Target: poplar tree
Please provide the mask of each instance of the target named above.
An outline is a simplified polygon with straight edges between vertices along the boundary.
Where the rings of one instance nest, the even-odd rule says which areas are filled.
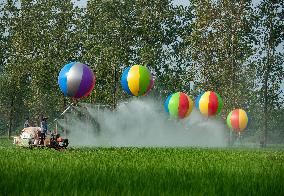
[[[265,145],[268,143],[269,133],[275,129],[278,123],[276,121],[280,120],[281,113],[279,110],[283,103],[283,96],[281,100],[281,95],[280,86],[283,79],[284,73],[283,68],[284,58],[284,54],[283,50],[276,50],[283,43],[284,39],[284,17],[283,12],[284,4],[282,0],[270,1],[264,0],[259,6],[258,18],[259,22],[258,32],[260,36],[258,37],[261,44],[259,51],[259,55],[260,57],[258,73],[260,84],[260,102],[263,107],[262,123],[263,131],[263,138]]]
[[[194,21],[192,24],[192,35],[184,38],[188,44],[188,57],[195,65],[195,67],[198,71],[196,80],[199,84],[199,88],[203,90],[213,90],[220,94],[224,102],[223,118],[225,118],[229,111],[238,107],[243,107],[248,100],[249,91],[254,87],[250,81],[255,71],[251,58],[254,54],[255,50],[253,46],[256,43],[253,36],[253,29],[251,1],[234,1],[224,0],[222,1],[207,1],[203,2],[197,1],[191,1],[194,12]]]

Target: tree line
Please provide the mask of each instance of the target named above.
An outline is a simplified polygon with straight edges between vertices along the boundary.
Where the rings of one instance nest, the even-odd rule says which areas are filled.
[[[62,95],[57,83],[58,73],[63,66],[71,61],[77,61],[88,64],[94,71],[97,79],[93,93],[83,102],[106,104],[114,106],[120,101],[128,98],[120,86],[120,75],[126,67],[135,64],[147,65],[155,77],[155,86],[151,94],[163,101],[170,92],[183,91],[191,95],[193,99],[202,91],[212,90],[220,94],[224,102],[224,108],[220,117],[224,119],[231,109],[239,107],[244,108],[250,115],[253,122],[247,133],[262,138],[267,142],[274,140],[278,142],[283,142],[284,136],[284,120],[283,93],[280,89],[284,74],[283,69],[284,51],[283,53],[284,26],[283,1],[279,0],[272,1],[264,0],[255,6],[251,0],[233,0],[209,1],[190,0],[188,6],[176,6],[169,0],[108,1],[96,0],[89,0],[86,7],[78,7],[70,0],[35,0],[8,0],[0,4],[0,43],[1,47],[0,56],[0,133],[5,134],[21,129],[25,117],[29,116],[35,120],[42,114],[48,115],[52,119],[56,118],[73,100]]]

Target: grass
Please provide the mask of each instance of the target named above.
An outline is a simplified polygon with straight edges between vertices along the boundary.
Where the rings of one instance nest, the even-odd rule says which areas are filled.
[[[0,195],[92,195],[96,194],[101,195],[284,195],[284,152],[280,150],[222,149],[178,148],[91,148],[71,149],[61,152],[49,149],[24,149],[11,147],[4,139],[0,144],[0,180]]]

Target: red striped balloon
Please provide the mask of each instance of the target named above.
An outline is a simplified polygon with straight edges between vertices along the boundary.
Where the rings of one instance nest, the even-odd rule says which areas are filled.
[[[223,102],[219,94],[216,93],[211,91],[207,91],[199,95],[196,99],[195,103],[196,107],[203,115],[208,116],[213,116],[219,114],[223,106]]]
[[[166,112],[170,114],[171,117],[182,119],[185,118],[190,115],[191,112],[193,107],[193,102],[190,97],[186,94],[181,92],[177,92],[169,96],[168,97],[165,102],[164,105]]]
[[[240,109],[236,109],[232,111],[231,111],[227,117],[227,123],[228,127],[238,132],[242,132],[243,131],[247,128],[249,121],[248,115],[247,114],[244,110]]]

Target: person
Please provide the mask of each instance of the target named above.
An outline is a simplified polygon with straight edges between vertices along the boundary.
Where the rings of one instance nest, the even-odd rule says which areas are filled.
[[[47,119],[49,118],[45,117],[42,117],[41,120],[40,126],[41,130],[40,128],[41,132],[41,145],[45,144],[44,143],[45,137],[46,137],[47,129]]]
[[[30,127],[29,121],[29,117],[27,117],[25,123],[24,124],[24,128]]]
[[[260,141],[260,147],[262,148],[266,147],[265,144],[265,137],[263,136],[261,136]]]

